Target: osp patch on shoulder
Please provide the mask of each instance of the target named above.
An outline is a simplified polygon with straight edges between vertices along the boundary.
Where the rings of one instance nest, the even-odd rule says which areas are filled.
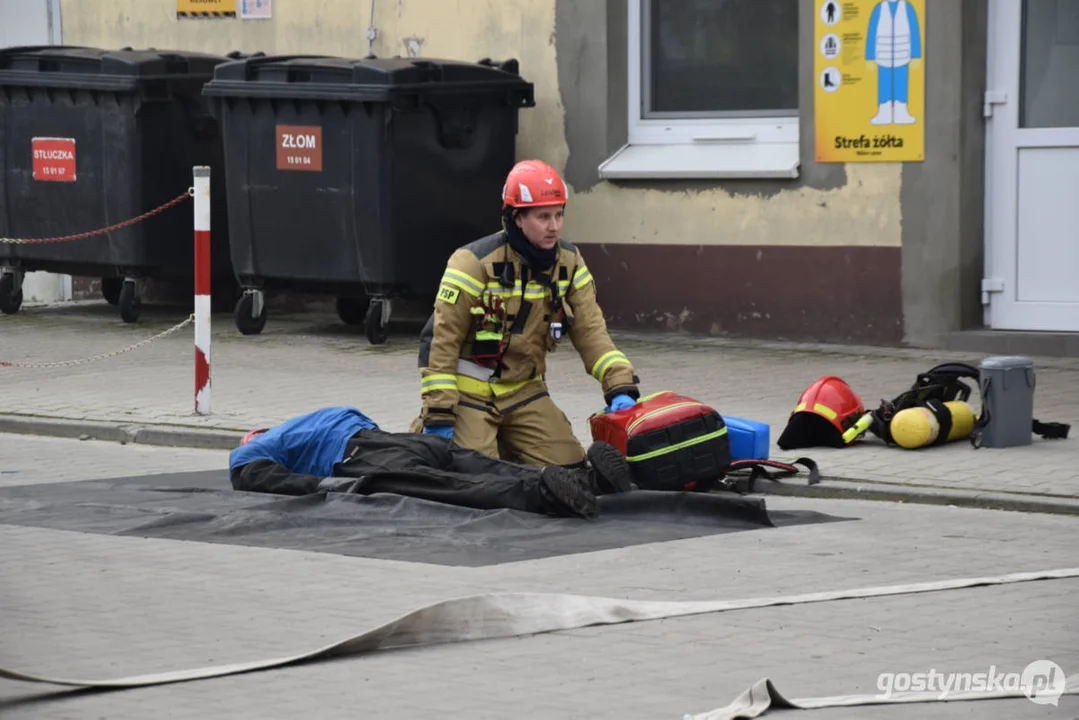
[[[456,304],[461,290],[444,285],[439,288],[438,299],[449,304]]]

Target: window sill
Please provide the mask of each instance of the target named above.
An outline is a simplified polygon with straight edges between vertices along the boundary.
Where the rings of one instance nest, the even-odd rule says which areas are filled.
[[[700,143],[625,145],[598,167],[602,179],[791,179],[799,176],[799,142],[774,142],[770,143]]]

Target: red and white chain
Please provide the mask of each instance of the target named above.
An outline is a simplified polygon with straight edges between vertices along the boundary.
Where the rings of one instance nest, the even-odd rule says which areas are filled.
[[[53,238],[41,238],[23,239],[0,237],[0,244],[37,244],[63,242],[87,238],[104,234],[128,227],[177,205],[188,198],[194,196],[194,188],[191,187],[181,195],[167,202],[162,205],[139,216],[102,229]]]

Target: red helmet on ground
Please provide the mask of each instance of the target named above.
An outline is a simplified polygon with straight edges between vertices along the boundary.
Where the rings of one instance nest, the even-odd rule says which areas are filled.
[[[257,429],[249,431],[243,436],[240,442],[240,446],[246,445],[248,443],[256,437],[268,431],[265,427],[264,429]]]
[[[524,160],[516,164],[509,172],[502,193],[503,207],[524,208],[558,205],[566,205],[568,198],[568,189],[560,175],[553,167],[539,160]]]
[[[778,441],[779,447],[785,450],[815,446],[846,447],[863,434],[869,425],[863,427],[858,423],[866,413],[861,399],[843,379],[833,376],[824,376],[809,386],[803,393],[791,414],[789,421]]]

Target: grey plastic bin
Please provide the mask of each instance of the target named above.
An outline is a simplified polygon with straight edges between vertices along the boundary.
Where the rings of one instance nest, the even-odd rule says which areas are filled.
[[[980,366],[980,387],[983,405],[982,414],[989,413],[988,423],[981,434],[982,447],[1002,448],[1032,444],[1033,406],[1036,378],[1032,360],[1024,357],[992,357],[983,360]]]

